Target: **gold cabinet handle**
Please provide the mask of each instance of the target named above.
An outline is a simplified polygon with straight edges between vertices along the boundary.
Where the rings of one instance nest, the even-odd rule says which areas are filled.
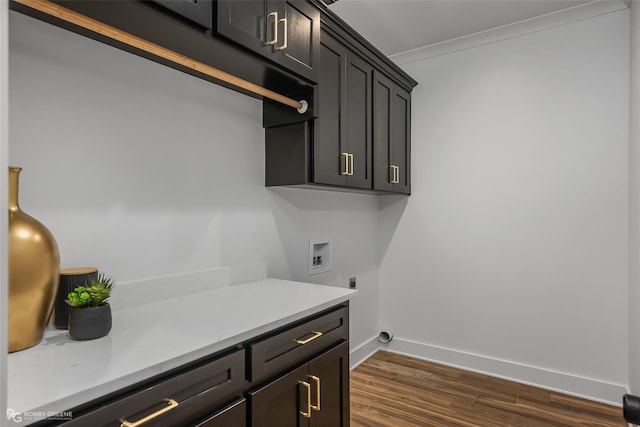
[[[165,407],[135,422],[131,422],[126,420],[121,420],[121,427],[137,427],[142,425],[153,419],[154,419],[161,415],[178,407],[179,403],[173,399],[162,399],[169,404]]]
[[[281,50],[285,50],[287,48],[288,40],[287,26],[288,26],[287,22],[288,22],[286,17],[279,20],[278,23],[282,22],[283,24],[284,22],[284,41],[282,45],[277,47],[276,50],[281,51]]]
[[[312,410],[320,411],[320,397],[321,391],[320,378],[316,376],[313,375],[307,376],[316,383],[316,390],[317,398],[316,403],[315,405],[311,405]]]
[[[341,175],[349,176],[349,153],[345,152],[343,152],[342,155],[344,159],[344,166],[345,168],[343,172],[341,172]]]
[[[273,24],[273,39],[267,42],[266,41],[266,45],[274,45],[277,43],[278,37],[278,13],[276,12],[271,12],[267,17],[267,27],[269,18],[273,16],[274,17]]]
[[[300,345],[303,345],[308,343],[318,338],[323,335],[323,333],[319,331],[312,331],[313,335],[310,337],[304,340],[303,340],[299,338],[295,340],[296,343]]]
[[[354,163],[354,156],[352,153],[344,152],[343,151],[342,156],[344,156],[345,166],[344,164],[345,169],[341,174],[341,175],[350,176],[354,175],[353,171],[354,167],[353,165]]]
[[[399,183],[399,167],[395,165],[391,165],[392,177],[390,183],[395,184]]]
[[[307,410],[306,412],[301,409],[299,413],[306,418],[311,418],[311,388],[310,384],[304,381],[298,381],[298,383],[306,388],[307,392]]]

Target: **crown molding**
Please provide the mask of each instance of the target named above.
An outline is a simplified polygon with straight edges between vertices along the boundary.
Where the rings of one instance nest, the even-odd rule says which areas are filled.
[[[396,64],[402,65],[427,59],[433,57],[492,43],[506,39],[524,35],[581,20],[629,8],[625,0],[595,0],[584,4],[521,21],[434,44],[389,56]]]

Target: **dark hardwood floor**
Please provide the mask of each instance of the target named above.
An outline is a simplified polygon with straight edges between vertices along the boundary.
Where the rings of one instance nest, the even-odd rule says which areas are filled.
[[[622,417],[622,408],[607,405],[509,381],[383,351],[379,351],[351,373],[351,427],[458,426],[628,426]]]

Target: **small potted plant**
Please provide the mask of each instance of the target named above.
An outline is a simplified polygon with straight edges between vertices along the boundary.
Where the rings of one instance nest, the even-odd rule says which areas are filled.
[[[68,330],[69,336],[75,340],[89,340],[99,338],[107,335],[111,329],[112,323],[111,308],[108,301],[115,284],[112,278],[99,272],[97,279],[92,279],[84,286],[79,286],[69,293],[65,301],[71,308],[69,315]]]

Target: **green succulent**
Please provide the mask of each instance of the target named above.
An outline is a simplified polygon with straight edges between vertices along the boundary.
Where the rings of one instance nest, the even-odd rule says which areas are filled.
[[[106,303],[111,294],[112,289],[115,285],[113,278],[99,272],[97,279],[91,279],[86,286],[79,286],[69,293],[65,301],[72,307],[95,307]]]

